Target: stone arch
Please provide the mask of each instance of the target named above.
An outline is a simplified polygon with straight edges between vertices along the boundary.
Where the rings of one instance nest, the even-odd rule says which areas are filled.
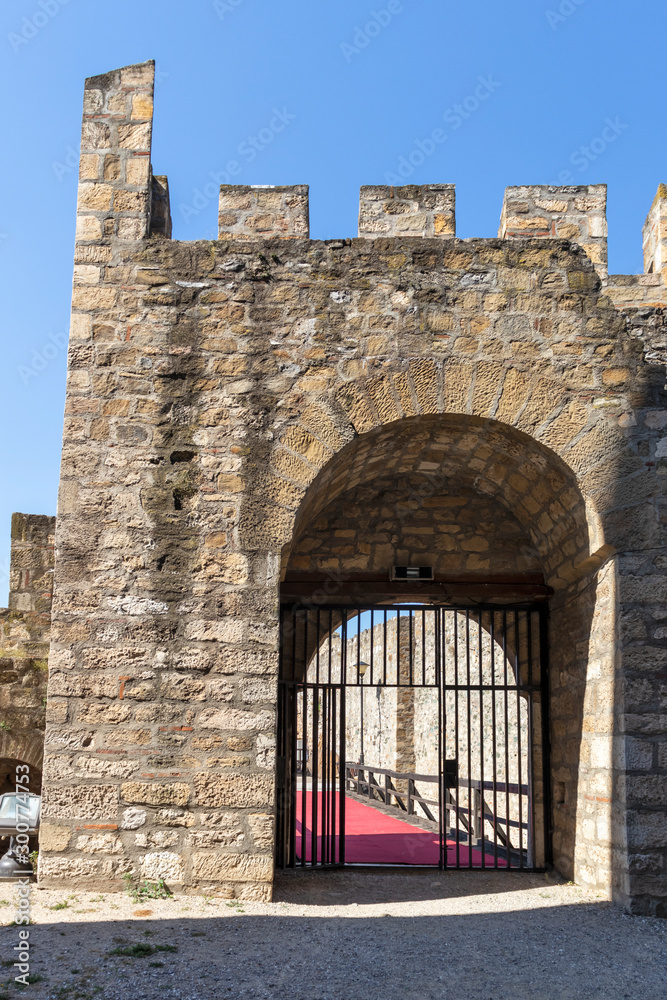
[[[603,548],[605,540],[615,546],[622,541],[623,527],[612,513],[625,493],[631,492],[634,504],[655,492],[655,481],[639,456],[629,448],[627,429],[644,385],[636,384],[632,400],[623,390],[611,397],[604,386],[596,391],[583,376],[579,383],[570,373],[559,378],[543,364],[538,371],[516,363],[472,362],[451,358],[445,362],[429,359],[385,360],[382,372],[346,382],[339,378],[329,392],[321,393],[297,382],[276,423],[276,442],[271,451],[272,476],[263,485],[265,494],[279,506],[296,511],[304,491],[326,464],[357,436],[375,431],[405,418],[441,415],[465,415],[509,427],[544,446],[572,471],[585,504],[589,539],[589,557]],[[291,515],[266,525],[271,534],[282,532],[283,540],[291,534]],[[651,373],[639,371],[636,383],[649,379]]]
[[[303,525],[313,521],[344,492],[376,481],[381,472],[388,477],[404,476],[416,483],[406,500],[424,501],[439,493],[449,493],[455,480],[457,489],[491,499],[512,512],[543,561],[547,582],[556,589],[562,589],[587,572],[589,559],[599,563],[606,557],[601,527],[591,503],[587,506],[574,473],[559,456],[524,433],[493,420],[458,414],[430,414],[408,418],[374,428],[349,442],[313,476],[295,516],[291,542],[298,538]]]
[[[513,519],[539,560],[545,583],[555,591],[551,603],[551,655],[553,826],[554,861],[561,872],[609,891],[611,884],[611,761],[596,759],[596,747],[613,729],[614,627],[616,612],[612,547],[604,537],[606,488],[621,475],[638,476],[624,436],[600,411],[588,406],[575,421],[571,400],[562,404],[562,387],[509,370],[446,369],[444,373],[434,362],[421,362],[365,382],[339,387],[336,404],[326,398],[305,405],[298,419],[282,429],[272,455],[274,498],[284,506],[282,576],[299,574],[290,558],[313,525],[352,491],[369,487],[382,475],[412,477],[417,483],[431,483],[433,497],[456,489],[487,499]],[[458,391],[459,405],[453,411],[441,412],[452,403]],[[595,675],[588,670],[591,658],[597,663]]]

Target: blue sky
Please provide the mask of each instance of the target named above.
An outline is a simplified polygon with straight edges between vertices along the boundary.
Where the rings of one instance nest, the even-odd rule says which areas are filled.
[[[658,0],[631,5],[613,0],[376,0],[284,0],[164,0],[159,4],[145,0],[5,0],[0,15],[0,65],[5,155],[0,160],[0,272],[2,283],[0,413],[0,605],[5,604],[11,511],[55,514],[65,377],[64,334],[68,327],[76,190],[76,162],[84,78],[154,57],[158,67],[153,169],[170,177],[175,239],[214,238],[218,204],[203,189],[221,180],[230,159],[241,164],[235,183],[310,184],[313,238],[356,236],[359,185],[388,182],[401,168],[410,183],[456,183],[458,236],[496,236],[505,186],[526,183],[609,183],[610,271],[629,274],[641,271],[641,228],[659,181],[667,181],[664,99],[659,84],[664,67],[667,6]],[[286,122],[281,132],[266,133],[277,110]],[[436,145],[429,138],[439,128],[447,138]]]

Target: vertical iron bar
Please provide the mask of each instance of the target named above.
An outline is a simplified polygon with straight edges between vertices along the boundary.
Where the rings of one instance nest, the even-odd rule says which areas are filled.
[[[494,837],[494,868],[498,868],[498,828],[497,805],[497,752],[496,713],[496,696],[495,653],[495,612],[491,611],[490,616],[491,621],[490,634],[491,645],[492,707],[492,742],[493,764],[493,809],[494,821],[493,825]]]
[[[421,613],[422,621],[422,686],[426,686],[426,612],[423,608]],[[434,646],[435,644],[435,636],[434,638]]]
[[[540,624],[540,644],[539,648],[541,700],[543,800],[544,804],[544,855],[546,864],[553,864],[553,846],[552,833],[553,829],[551,791],[550,748],[550,719],[549,702],[550,698],[549,681],[549,634],[548,609],[545,605],[539,608]]]
[[[290,788],[289,795],[290,806],[289,810],[290,816],[290,867],[296,867],[296,795],[294,770],[296,754],[296,696],[294,685],[297,680],[296,670],[297,662],[297,624],[300,623],[296,608],[292,609],[292,650],[290,700],[290,748],[289,771]]]
[[[296,685],[292,682],[289,687],[290,699],[290,743],[289,768],[290,798],[290,867],[296,867],[296,775],[295,771],[296,751],[296,733],[297,729],[296,722],[296,711],[297,707],[296,694]]]
[[[302,868],[306,868],[307,842],[307,806],[306,785],[305,750],[307,743],[307,711],[308,687],[304,684],[302,688],[302,705],[301,720],[302,742],[302,753],[301,762],[302,766],[301,779],[301,864]],[[312,798],[311,800],[311,821],[312,819]],[[298,706],[298,695],[297,697],[297,708]]]
[[[467,689],[466,693],[467,715],[467,750],[468,772],[468,820],[469,824],[468,851],[468,868],[472,869],[472,838],[475,825],[473,819],[472,772],[471,719],[471,675],[470,652],[470,612],[466,610],[466,630],[465,635],[466,657],[466,677]]]
[[[483,655],[482,618],[481,610],[478,614],[478,651],[480,687],[479,695],[480,735],[480,816],[481,864],[482,868],[486,868],[485,835],[485,800],[484,777],[484,708]]]
[[[331,788],[331,861],[335,864],[338,854],[336,850],[336,829],[338,797],[336,793],[338,788],[337,784],[338,778],[336,772],[336,761],[338,745],[337,735],[338,707],[338,687],[331,687],[331,777],[332,781]]]
[[[292,608],[292,652],[290,678],[293,683],[297,680],[296,673],[297,651],[297,623],[299,619],[294,606]]]
[[[327,814],[327,759],[326,736],[326,723],[328,711],[328,686],[325,685],[322,689],[321,734],[322,739],[321,764],[322,779],[321,812],[321,822],[320,855],[322,865],[326,864],[326,836]]]
[[[374,663],[374,612],[371,608],[370,615],[371,615],[370,628],[370,684],[373,685]]]
[[[332,735],[331,745],[332,751],[332,776],[331,809],[332,814],[331,835],[332,840],[331,849],[331,858],[333,864],[337,859],[336,843],[337,797],[337,771],[336,767],[337,747],[337,714],[338,710],[337,701],[337,697],[338,687],[332,686],[332,727],[331,731]]]
[[[400,644],[400,609],[397,613],[396,622],[397,622],[396,635],[397,663],[396,667],[397,673],[397,685],[400,686],[401,682],[401,667]]]
[[[409,677],[409,686],[412,687],[413,683],[413,647],[414,643],[413,622],[413,611],[409,609],[408,614],[408,641],[409,651],[408,649],[409,657],[408,661],[409,667],[408,675]]]
[[[319,734],[319,708],[320,688],[318,683],[313,690],[313,760],[311,781],[313,809],[312,814],[311,847],[311,865],[316,866],[318,862],[318,824],[319,802],[319,748],[318,744]],[[331,634],[329,634],[329,644],[331,641]]]
[[[529,867],[535,868],[535,840],[534,807],[535,788],[534,773],[534,759],[533,744],[534,734],[533,701],[534,697],[533,690],[534,685],[533,670],[533,652],[532,611],[527,611],[526,616],[527,640],[527,665],[528,691],[526,700],[527,704],[527,765],[528,769],[527,782],[529,790],[528,795],[528,843],[527,860]],[[531,861],[531,847],[532,849],[532,864]]]
[[[308,618],[309,612],[306,611],[304,619],[303,650],[304,672],[302,691],[302,709],[301,713],[302,749],[301,802],[301,867],[306,868],[307,840],[307,829],[306,825],[307,809],[307,803],[305,777],[305,752],[307,728],[308,669]],[[311,799],[311,821],[312,819],[312,797]],[[297,695],[297,712],[298,710],[298,693]]]
[[[387,663],[388,659],[387,646],[387,609],[384,610],[383,635],[383,682],[386,687],[387,681]]]
[[[343,779],[345,772],[346,750],[346,697],[345,686],[341,684],[340,693],[340,757],[341,765],[339,793],[340,797],[339,814],[340,818],[339,849],[339,862],[345,865],[345,783]]]
[[[278,728],[277,753],[278,759],[286,762],[284,751],[285,728],[283,714],[283,686],[282,682],[284,674],[284,610],[281,606],[279,613],[279,667],[277,709]],[[283,830],[284,822],[284,776],[277,772],[276,791],[277,814],[276,821],[276,865],[284,869],[284,834]],[[278,779],[282,779],[282,788],[281,786]]]
[[[524,869],[523,825],[522,765],[521,716],[521,669],[520,646],[520,612],[515,611],[514,615],[515,647],[515,672],[517,715],[517,757],[518,779],[519,807],[518,811],[519,817],[519,868]]]
[[[331,797],[332,775],[333,766],[331,747],[331,725],[332,705],[333,687],[330,685],[327,691],[326,737],[327,759],[327,785],[326,789],[327,811],[327,820],[326,829],[323,831],[326,843],[326,856],[327,864],[331,864]]]
[[[278,867],[285,868],[285,862],[284,854],[285,842],[284,832],[285,812],[284,775],[277,774],[277,778],[282,778],[282,786],[277,782],[277,812],[276,835],[276,863]],[[278,757],[286,763],[286,756],[284,752],[285,729],[284,714],[284,702],[283,685],[279,680],[278,689],[277,712],[278,718],[279,734],[277,750]]]
[[[505,795],[507,850],[507,867],[511,869],[511,849],[512,845],[511,836],[509,794],[510,773],[509,768],[509,720],[508,703],[509,699],[507,659],[507,612],[503,610],[503,642],[502,646],[503,654],[504,684],[503,700],[504,704],[504,731],[505,753]]]
[[[456,832],[456,869],[460,868],[460,816],[459,763],[459,676],[458,653],[458,611],[453,611],[454,633],[454,697],[455,719],[455,754],[457,765],[456,786],[455,784],[456,794],[455,828]]]
[[[447,791],[444,777],[446,769],[446,693],[443,689],[443,683],[442,679],[445,675],[445,671],[439,669],[440,657],[444,655],[444,643],[442,633],[444,622],[444,611],[440,608],[436,608],[433,613],[434,627],[434,648],[435,658],[434,665],[438,694],[438,726],[439,798],[439,870],[445,870],[447,863],[447,837],[445,804]]]

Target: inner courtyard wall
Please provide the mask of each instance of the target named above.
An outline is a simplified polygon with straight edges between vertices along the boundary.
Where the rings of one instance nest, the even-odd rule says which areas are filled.
[[[220,241],[177,243],[166,238],[164,196],[158,222],[152,214],[151,132],[153,66],[147,63],[90,79],[86,85],[52,632],[44,812],[50,832],[39,861],[43,884],[120,886],[123,874],[164,879],[176,889],[269,899],[273,872],[275,706],[278,663],[278,606],[282,551],[338,495],[392,468],[394,444],[417,427],[421,471],[447,470],[449,456],[458,449],[478,494],[499,495],[529,529],[561,629],[553,646],[552,760],[578,777],[561,829],[572,870],[582,870],[600,816],[615,813],[606,859],[592,860],[590,879],[639,912],[660,912],[667,899],[663,671],[667,642],[658,621],[665,590],[663,513],[665,413],[662,285],[636,285],[644,299],[619,303],[613,291],[630,287],[605,276],[601,254],[555,235],[545,207],[548,235],[460,241],[452,235],[314,241],[299,235],[255,235],[229,230]],[[574,728],[559,736],[561,711],[580,727],[578,757]],[[582,795],[590,798],[594,828],[585,827]],[[576,211],[586,213],[588,189],[578,189]],[[373,454],[345,449],[372,440]],[[600,770],[605,789],[587,785]],[[521,189],[531,217],[531,189]],[[588,753],[591,771],[578,779]],[[456,436],[446,420],[460,417]]]

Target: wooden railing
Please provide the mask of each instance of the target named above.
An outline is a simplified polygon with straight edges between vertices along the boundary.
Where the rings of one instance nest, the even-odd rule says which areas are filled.
[[[417,781],[438,784],[438,777],[408,773],[402,773],[391,770],[354,763],[347,763],[345,769],[345,791],[355,790],[359,795],[365,795],[370,799],[376,797],[386,805],[395,805],[409,815],[415,815],[415,803],[419,803],[428,819],[438,822],[428,806],[434,806],[437,812],[439,800],[423,798],[418,792],[415,786]],[[397,791],[394,780],[402,780],[407,782],[407,789],[405,793]],[[376,779],[376,774],[383,779],[381,785]]]
[[[496,802],[501,795],[507,804],[507,796],[529,796],[529,785],[500,782],[481,781],[473,779],[446,776],[444,806],[447,816],[447,826],[451,828],[458,824],[451,822],[451,813],[455,816],[472,841],[478,842],[483,839],[485,821],[490,823],[503,847],[512,849],[510,828],[528,829],[528,824],[520,820],[498,815],[491,810],[484,795],[486,791],[495,792]],[[426,798],[419,794],[417,783],[431,783],[437,786],[440,780],[437,776],[403,772],[352,762],[345,764],[345,791],[354,791],[372,800],[378,800],[389,806],[394,806],[410,815],[416,815],[415,806],[418,802],[429,821],[437,822],[438,799]],[[452,790],[458,788],[471,792],[473,802],[466,805],[458,804]],[[399,791],[395,784],[398,780],[406,783],[406,792]],[[435,813],[430,809],[435,806]]]

